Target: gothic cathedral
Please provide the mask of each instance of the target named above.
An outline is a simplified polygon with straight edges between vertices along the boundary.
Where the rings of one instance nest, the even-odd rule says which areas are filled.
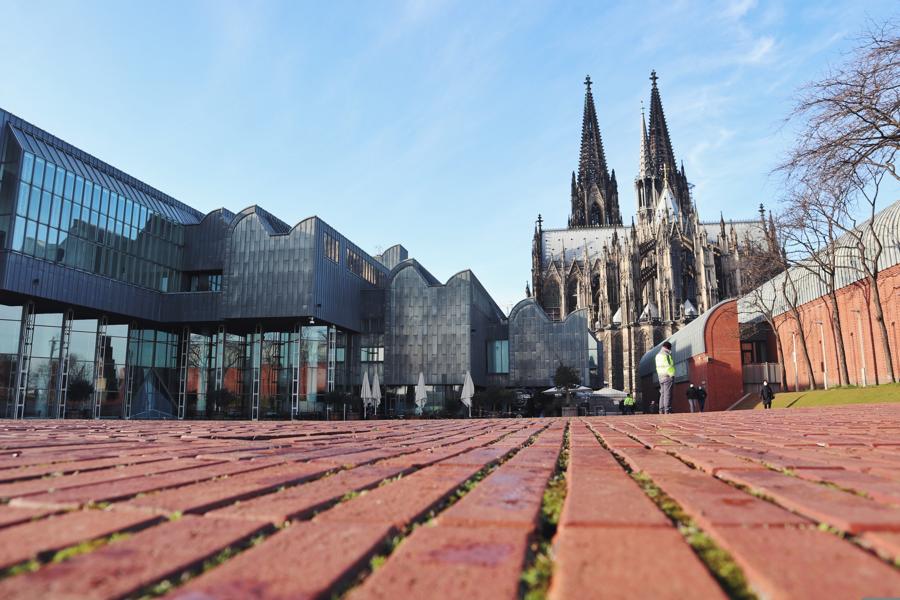
[[[570,214],[567,228],[546,229],[539,215],[532,243],[532,293],[551,319],[560,320],[576,310],[587,310],[594,334],[603,347],[596,385],[608,385],[621,390],[637,390],[637,364],[644,353],[719,301],[739,295],[741,288],[740,257],[756,243],[766,243],[770,226],[761,215],[761,220],[701,222],[683,166],[676,162],[654,70],[651,75],[649,124],[642,111],[639,170],[635,178],[636,214],[628,227],[622,224],[615,171],[608,170],[589,77],[585,81],[586,88],[578,171],[572,173]]]

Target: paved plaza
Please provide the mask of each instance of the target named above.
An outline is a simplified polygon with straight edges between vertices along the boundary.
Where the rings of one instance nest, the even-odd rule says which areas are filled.
[[[558,419],[305,422],[0,421],[0,598],[104,598],[157,596],[196,600],[216,598],[512,598],[526,594],[556,598],[681,598],[690,597],[841,598],[886,597],[900,592],[900,409],[896,404],[685,415]]]

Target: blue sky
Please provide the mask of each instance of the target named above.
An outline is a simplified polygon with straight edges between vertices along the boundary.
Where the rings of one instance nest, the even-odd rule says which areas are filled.
[[[4,25],[0,48],[4,60],[0,105],[204,212],[223,206],[235,211],[257,203],[291,224],[315,213],[372,254],[399,241],[441,280],[470,267],[505,310],[521,298],[530,275],[530,247],[535,218],[541,212],[548,227],[566,225],[570,174],[577,164],[585,74],[592,76],[599,121],[610,167],[616,169],[624,220],[634,213],[633,177],[637,171],[641,100],[648,101],[650,69],[656,69],[677,160],[683,160],[703,219],[754,217],[760,202],[775,205],[779,185],[769,173],[790,141],[791,131],[781,126],[797,87],[838,62],[868,19],[881,20],[897,9],[894,1],[790,2],[739,0],[728,2],[452,2],[439,0],[298,2],[200,1],[121,2],[0,0]]]

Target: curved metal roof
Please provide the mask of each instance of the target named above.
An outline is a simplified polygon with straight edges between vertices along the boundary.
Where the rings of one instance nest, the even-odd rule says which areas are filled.
[[[717,311],[723,309],[726,305],[735,303],[735,299],[729,299],[718,303],[676,332],[665,340],[671,342],[673,355],[676,364],[687,360],[691,357],[705,352],[705,331],[707,322]],[[661,348],[663,342],[661,342],[645,353],[640,360],[638,367],[638,375],[642,377],[651,374],[655,371],[655,357]]]
[[[798,307],[826,295],[827,291],[817,267],[811,261],[805,266],[796,266],[780,274],[738,300],[739,321],[743,323],[756,322],[763,318],[760,308],[770,309],[774,317],[783,314],[790,309],[784,294],[785,288]],[[883,249],[878,261],[879,270],[884,270],[900,263],[900,201],[896,201],[875,215],[872,223],[875,235],[868,230],[869,220],[857,226],[856,231],[864,231],[862,239],[867,251],[875,248],[876,235],[881,242]],[[846,233],[836,240],[835,260],[837,267],[835,274],[837,289],[841,289],[865,278],[853,235]]]

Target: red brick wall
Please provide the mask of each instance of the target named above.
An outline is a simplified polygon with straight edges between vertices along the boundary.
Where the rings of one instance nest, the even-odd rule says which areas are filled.
[[[868,282],[861,281],[839,290],[837,294],[850,385],[863,385],[863,368],[867,385],[889,381],[885,358],[881,349],[881,339],[872,308],[872,295]],[[813,367],[813,374],[816,387],[823,387],[826,369],[829,387],[839,385],[838,362],[827,297],[821,297],[799,307],[802,322]],[[894,365],[895,376],[900,378],[900,265],[896,265],[880,274],[878,283]],[[808,376],[802,354],[796,321],[787,313],[776,319],[777,331],[783,345],[787,390],[802,389],[809,387]],[[796,368],[793,354],[794,342],[796,342]],[[824,337],[825,357],[823,362],[822,343]],[[821,330],[817,320],[822,322]]]

